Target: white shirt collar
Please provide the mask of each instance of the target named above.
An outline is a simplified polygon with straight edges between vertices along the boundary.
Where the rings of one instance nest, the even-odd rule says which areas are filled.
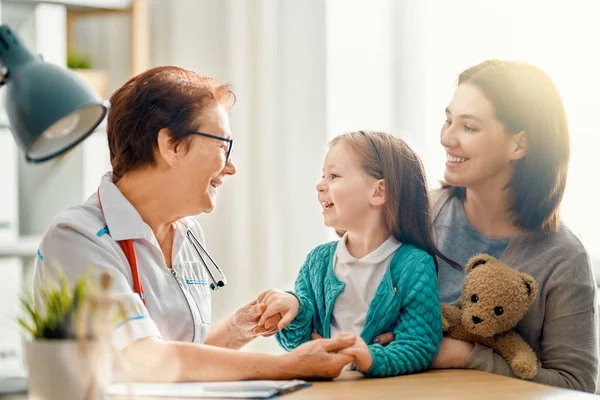
[[[401,242],[397,241],[392,235],[376,249],[367,255],[359,259],[358,259],[350,254],[347,248],[347,233],[345,233],[343,237],[339,241],[336,250],[336,255],[339,263],[358,263],[370,265],[374,265],[382,262],[397,250],[401,246]]]
[[[108,172],[102,177],[99,189],[99,198],[106,223],[111,237],[116,241],[131,239],[145,239],[154,242],[155,238],[151,229],[142,218],[137,210],[127,199],[113,182],[113,176],[112,172]],[[184,218],[179,221],[188,229],[195,225],[195,218]]]

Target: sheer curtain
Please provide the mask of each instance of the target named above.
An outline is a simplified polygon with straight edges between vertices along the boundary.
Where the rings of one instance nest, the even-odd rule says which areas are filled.
[[[238,171],[236,175],[227,179],[219,194],[218,206],[213,213],[198,217],[206,234],[208,249],[227,275],[228,285],[213,296],[214,321],[219,320],[255,297],[262,290],[275,287],[286,289],[293,287],[293,281],[308,251],[327,238],[315,192],[326,144],[324,6],[322,1],[284,2],[273,0],[249,1],[179,0],[155,3],[153,34],[161,48],[154,52],[162,59],[154,60],[160,64],[173,64],[231,82],[238,97],[232,112],[232,129],[235,140],[233,159]],[[272,338],[254,344],[253,349],[274,350],[278,348]]]

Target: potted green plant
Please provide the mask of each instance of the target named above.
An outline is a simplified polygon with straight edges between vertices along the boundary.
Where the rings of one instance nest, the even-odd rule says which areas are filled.
[[[90,316],[85,310],[89,309],[89,302],[96,295],[88,273],[81,277],[72,288],[64,273],[57,271],[58,285],[49,280],[37,288],[38,304],[31,299],[22,299],[26,316],[18,320],[21,325],[32,338],[26,342],[25,350],[29,379],[29,392],[30,398],[49,400],[68,399],[104,399],[105,390],[111,379],[111,353],[91,328],[94,324]]]
[[[67,67],[73,71],[92,88],[98,94],[100,98],[104,99],[106,98],[109,79],[108,75],[105,71],[93,68],[93,62],[91,57],[87,54],[78,52],[74,50],[70,50],[67,55]]]

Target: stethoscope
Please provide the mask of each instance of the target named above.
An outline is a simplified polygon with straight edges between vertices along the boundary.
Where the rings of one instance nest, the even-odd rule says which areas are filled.
[[[191,244],[212,281],[209,286],[214,292],[225,286],[227,282],[226,278],[223,272],[194,234],[190,229],[187,229],[186,236],[188,240]],[[139,295],[144,305],[147,305],[139,273],[135,250],[133,244],[133,240],[129,239],[125,240],[117,241],[124,252],[127,259],[130,265],[132,275],[134,292]],[[203,252],[207,258],[208,258],[220,275],[220,279],[217,280],[202,255]],[[101,211],[103,212],[99,189],[98,190],[98,198]]]
[[[202,263],[205,269],[208,273],[212,282],[211,282],[209,286],[213,291],[217,291],[220,288],[225,286],[227,282],[225,274],[223,272],[204,247],[198,240],[194,234],[190,229],[187,229],[186,235],[191,244]],[[201,250],[203,252],[213,265],[218,272],[221,278],[217,281],[211,270],[206,263],[200,251]]]

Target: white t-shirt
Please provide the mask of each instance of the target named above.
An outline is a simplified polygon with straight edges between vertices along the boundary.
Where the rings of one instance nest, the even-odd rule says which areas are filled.
[[[176,222],[172,252],[172,270],[167,269],[162,251],[151,228],[145,223],[135,208],[122,194],[112,180],[112,173],[107,173],[101,180],[99,190],[102,208],[99,203],[98,194],[94,193],[84,204],[73,207],[62,213],[53,220],[40,245],[36,267],[36,285],[43,284],[47,278],[56,279],[56,266],[60,267],[72,284],[89,268],[96,279],[103,270],[111,273],[113,293],[125,301],[134,337],[129,337],[126,327],[121,323],[115,327],[114,340],[118,348],[123,348],[135,340],[148,337],[161,337],[166,340],[172,340],[201,343],[205,341],[211,326],[211,292],[207,273],[192,245],[185,235],[189,229],[204,246],[204,237],[199,225],[193,218],[184,218]],[[133,289],[132,272],[128,261],[117,240],[133,240],[139,273],[147,304],[147,309]],[[41,305],[39,298],[35,292],[37,305]]]
[[[401,243],[391,236],[377,249],[360,259],[353,257],[348,251],[346,244],[347,234],[338,242],[334,259],[334,272],[338,279],[346,285],[337,298],[333,309],[331,323],[331,337],[340,332],[351,332],[360,335],[364,327],[367,313],[371,302],[396,250],[400,247]]]

